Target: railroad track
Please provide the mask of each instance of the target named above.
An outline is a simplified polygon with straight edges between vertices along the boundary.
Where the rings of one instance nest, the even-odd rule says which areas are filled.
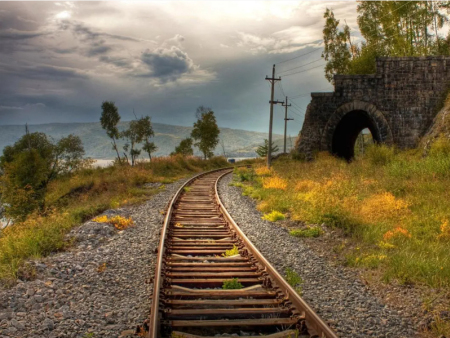
[[[232,169],[221,169],[198,175],[183,185],[175,195],[168,208],[162,229],[155,272],[153,296],[150,316],[140,333],[150,338],[162,337],[185,338],[241,335],[253,337],[264,335],[272,338],[293,337],[322,337],[333,338],[337,337],[330,328],[326,325],[258,251],[239,228],[225,209],[218,196],[217,183],[221,177],[230,172]],[[237,289],[224,289],[224,281],[239,282],[243,288]],[[239,249],[239,254],[226,257],[226,250]]]

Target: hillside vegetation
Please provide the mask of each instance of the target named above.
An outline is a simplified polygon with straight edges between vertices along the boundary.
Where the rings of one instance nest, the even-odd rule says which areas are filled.
[[[281,159],[275,162],[271,171],[262,166],[256,168],[254,172],[240,172],[245,194],[259,200],[258,208],[269,217],[280,212],[283,216],[307,224],[300,230],[308,230],[323,225],[341,228],[357,245],[345,250],[348,265],[382,270],[383,280],[388,282],[395,279],[402,283],[421,283],[429,286],[450,288],[450,258],[448,251],[450,240],[450,200],[447,195],[450,188],[450,141],[440,139],[431,146],[429,155],[423,159],[419,151],[398,152],[384,146],[371,146],[363,157],[349,163],[322,152],[314,162],[303,162],[287,159]]]
[[[166,184],[201,171],[228,166],[225,158],[217,157],[207,160],[202,160],[192,157],[173,156],[169,158],[154,158],[151,163],[139,163],[133,167],[126,165],[118,165],[105,168],[89,169],[82,169],[70,175],[61,176],[50,183],[45,194],[45,210],[39,210],[29,215],[24,221],[16,223],[0,232],[0,280],[2,284],[14,282],[18,278],[27,278],[34,273],[23,266],[26,258],[37,258],[65,248],[70,244],[65,237],[71,228],[91,218],[109,208],[116,208],[142,202],[162,189]],[[163,184],[156,188],[146,187],[145,183],[158,182]]]

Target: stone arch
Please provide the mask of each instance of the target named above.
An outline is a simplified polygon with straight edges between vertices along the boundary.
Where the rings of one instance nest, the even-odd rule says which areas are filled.
[[[328,120],[322,134],[321,148],[349,160],[353,157],[353,150],[357,135],[364,129],[367,128],[371,131],[373,139],[378,143],[382,143],[392,145],[393,141],[392,131],[387,121],[382,112],[377,109],[375,105],[362,101],[355,100],[344,104],[339,107]]]

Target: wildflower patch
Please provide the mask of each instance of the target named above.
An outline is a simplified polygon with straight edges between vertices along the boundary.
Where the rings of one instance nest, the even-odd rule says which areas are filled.
[[[275,177],[271,177],[263,178],[263,187],[266,189],[275,189],[286,190],[288,184],[286,180],[277,176],[273,176]]]
[[[124,230],[129,227],[134,225],[134,222],[131,217],[129,218],[124,217],[120,216],[115,216],[109,219],[106,215],[102,215],[95,218],[92,220],[98,223],[107,223],[113,225],[116,229],[120,230]]]

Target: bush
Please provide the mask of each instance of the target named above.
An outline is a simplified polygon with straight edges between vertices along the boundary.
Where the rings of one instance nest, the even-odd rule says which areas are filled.
[[[323,234],[323,230],[321,228],[317,226],[312,226],[314,227],[308,227],[305,229],[296,229],[292,230],[288,233],[291,233],[289,234],[295,237],[318,237],[322,235]]]
[[[262,219],[267,220],[273,222],[275,222],[279,220],[284,220],[285,218],[284,214],[280,213],[282,212],[275,211],[273,211],[269,213],[264,215],[262,218]]]
[[[446,137],[442,135],[438,138],[438,139],[433,142],[430,148],[429,152],[429,156],[434,157],[449,157],[450,155],[450,140]]]
[[[365,158],[368,159],[371,164],[378,166],[383,166],[393,161],[395,155],[395,151],[393,147],[390,147],[383,144],[382,145],[374,144],[369,146],[368,146],[366,151]]]

